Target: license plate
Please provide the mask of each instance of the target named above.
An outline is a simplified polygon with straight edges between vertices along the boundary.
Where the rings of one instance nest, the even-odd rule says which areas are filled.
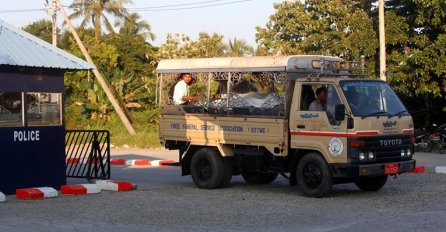
[[[397,163],[393,163],[395,164],[385,164],[384,170],[385,168],[384,174],[387,175],[398,174],[399,172],[399,164]]]

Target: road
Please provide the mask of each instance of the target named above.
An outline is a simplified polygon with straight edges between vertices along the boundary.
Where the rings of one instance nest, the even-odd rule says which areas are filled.
[[[18,201],[9,195],[7,203],[0,204],[0,231],[172,231],[331,231],[445,231],[446,224],[446,175],[433,173],[433,168],[438,165],[446,165],[446,155],[420,153],[415,155],[420,165],[427,165],[427,173],[402,175],[395,179],[390,179],[388,183],[380,192],[374,193],[361,192],[352,184],[337,185],[331,196],[321,199],[308,198],[299,194],[296,188],[290,188],[285,179],[280,177],[271,185],[255,186],[248,185],[239,177],[234,177],[229,188],[214,190],[200,190],[193,185],[190,176],[181,177],[179,167],[160,167],[142,168],[112,167],[112,179],[128,180],[139,186],[136,191],[119,193],[105,192],[97,195],[79,196],[66,196],[38,201]],[[113,157],[136,158],[158,158],[177,159],[175,153],[163,150],[114,150]],[[86,181],[69,179],[69,183],[77,183]]]

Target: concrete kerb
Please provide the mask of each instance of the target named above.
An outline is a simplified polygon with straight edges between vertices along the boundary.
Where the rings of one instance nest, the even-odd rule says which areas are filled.
[[[1,191],[0,193],[0,203],[1,203],[6,201],[6,197]]]
[[[436,166],[435,169],[435,173],[442,174],[446,174],[446,166]]]
[[[63,185],[61,188],[61,193],[64,195],[79,195],[96,194],[101,192],[101,191],[100,187],[96,184],[77,184],[75,185]]]
[[[38,188],[31,188],[17,189],[16,192],[16,198],[22,200],[36,200],[40,199],[57,197],[58,195],[58,191],[53,188],[49,187],[40,187]]]
[[[102,190],[111,191],[115,191],[119,192],[124,191],[130,191],[137,188],[135,186],[129,182],[121,181],[103,180],[97,180],[96,183],[100,188]]]

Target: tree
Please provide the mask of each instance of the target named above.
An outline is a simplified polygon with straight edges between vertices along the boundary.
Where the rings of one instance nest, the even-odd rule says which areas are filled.
[[[249,46],[246,42],[245,40],[234,38],[233,40],[229,40],[228,50],[226,53],[226,55],[235,57],[250,56],[254,55],[255,53],[253,47]]]
[[[103,32],[103,27],[104,25],[108,32],[115,33],[113,25],[107,16],[111,16],[119,20],[124,20],[128,14],[128,10],[123,5],[132,3],[132,0],[75,0],[69,7],[75,11],[70,15],[70,19],[74,19],[81,18],[80,30],[84,28],[89,24],[93,24],[95,30],[95,34],[96,38],[100,38]]]
[[[23,27],[22,29],[27,32],[49,43],[53,42],[52,41],[52,23],[50,20],[42,19],[37,21],[36,21],[29,24]]]
[[[259,52],[264,55],[269,54],[281,54],[285,55],[298,54],[317,54],[337,56],[342,57],[348,60],[359,60],[361,55],[365,55],[369,61],[367,67],[369,72],[374,72],[374,58],[377,47],[377,36],[374,30],[372,21],[365,11],[361,9],[362,5],[355,1],[333,0],[322,1],[316,0],[308,0],[304,2],[297,0],[274,4],[275,12],[271,17],[265,27],[257,27],[256,39],[259,45]]]
[[[146,40],[155,40],[156,37],[154,33],[151,32],[151,28],[150,24],[147,23],[147,21],[141,19],[141,16],[137,13],[131,13],[122,21],[123,20],[118,20],[115,22],[115,26],[120,27],[119,32],[120,34],[125,35],[139,35],[143,36]]]
[[[184,35],[174,34],[168,34],[165,42],[160,46],[156,55],[157,60],[161,59],[184,58],[200,58],[219,57],[224,56],[227,46],[223,41],[223,36],[216,33],[210,34],[202,32],[199,36],[198,40],[194,41],[188,36]]]

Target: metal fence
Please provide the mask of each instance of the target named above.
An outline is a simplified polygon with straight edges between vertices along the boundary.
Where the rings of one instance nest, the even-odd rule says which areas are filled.
[[[67,130],[65,137],[66,170],[66,176],[73,178],[87,178],[88,180],[97,179],[110,179],[110,135],[109,131],[103,130]]]

